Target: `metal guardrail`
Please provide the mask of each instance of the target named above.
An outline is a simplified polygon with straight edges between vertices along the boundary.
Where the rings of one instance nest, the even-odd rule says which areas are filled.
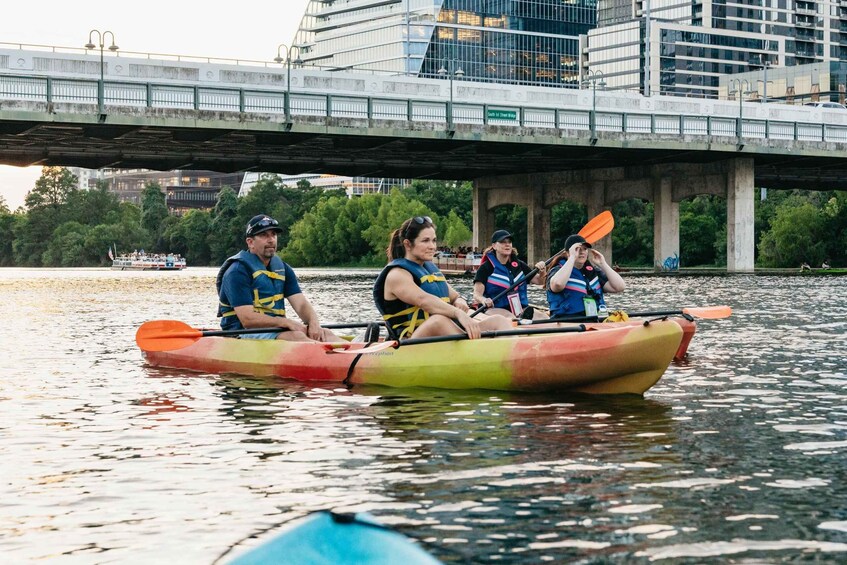
[[[598,132],[645,134],[671,137],[700,136],[735,138],[739,141],[772,140],[847,143],[847,125],[730,117],[650,113],[618,112],[561,108],[540,108],[498,104],[494,105],[337,94],[149,83],[105,80],[101,89],[100,80],[42,77],[0,74],[0,99],[52,103],[76,103],[97,105],[104,113],[111,107],[162,108],[227,112],[252,112],[264,114],[282,114],[289,124],[294,117],[356,118],[371,120],[443,123],[449,130],[456,124],[466,124],[558,130],[589,131],[594,141]]]

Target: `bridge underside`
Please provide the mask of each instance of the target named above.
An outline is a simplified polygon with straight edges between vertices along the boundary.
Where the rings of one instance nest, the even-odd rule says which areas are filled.
[[[239,124],[234,127],[200,127],[135,125],[131,123],[59,122],[50,113],[37,120],[15,120],[0,108],[0,164],[20,166],[77,166],[87,168],[143,168],[157,170],[193,169],[223,172],[258,171],[289,174],[327,173],[351,176],[469,180],[492,176],[680,163],[711,163],[744,156],[753,159],[756,185],[776,189],[800,188],[814,190],[847,189],[847,159],[825,150],[816,155],[786,155],[782,152],[747,154],[737,149],[731,137],[724,147],[693,142],[690,149],[680,150],[678,144],[646,140],[636,143],[601,136],[593,146],[583,131],[570,138],[550,138],[549,132],[514,143],[515,136],[482,135],[475,129],[458,124],[453,133],[423,127],[419,130],[410,129],[404,121],[403,127],[370,128],[368,134],[358,134],[356,125],[345,123],[312,125],[296,123],[287,132],[276,123],[265,132]]]
[[[474,180],[474,239],[482,247],[493,228],[493,208],[506,202],[528,206],[528,257],[533,261],[546,257],[549,247],[549,209],[564,197],[585,203],[592,215],[625,198],[641,198],[655,202],[654,257],[658,266],[663,258],[677,256],[679,249],[678,206],[681,199],[701,194],[719,194],[727,197],[727,268],[731,271],[750,271],[753,267],[753,186],[781,189],[847,189],[847,162],[837,144],[812,141],[799,146],[790,141],[760,140],[748,148],[737,137],[687,136],[682,140],[647,134],[524,127],[378,120],[296,115],[291,122],[280,122],[278,115],[153,108],[120,108],[103,115],[87,104],[4,103],[0,110],[0,164],[23,166],[38,165],[77,166],[87,168],[197,169],[224,172],[255,171],[291,174],[322,173],[355,176],[421,179]],[[611,260],[611,246],[608,240],[601,244]]]

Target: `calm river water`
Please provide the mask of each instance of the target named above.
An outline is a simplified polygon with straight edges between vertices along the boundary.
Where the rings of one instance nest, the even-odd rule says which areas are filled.
[[[438,559],[459,563],[610,562],[847,561],[847,277],[734,276],[718,277],[627,277],[628,291],[613,298],[612,305],[637,310],[728,304],[735,309],[731,319],[701,322],[687,361],[673,366],[645,398],[603,398],[385,388],[347,389],[312,388],[281,380],[197,374],[145,367],[133,338],[138,325],[150,319],[177,319],[202,328],[215,326],[214,269],[191,268],[181,273],[130,273],[101,270],[0,270],[0,299],[7,321],[0,326],[0,550],[5,562],[49,559],[58,563],[212,562],[256,544],[278,525],[315,509],[364,510],[422,542]],[[303,286],[325,322],[377,319],[369,294],[375,272],[357,271],[334,275],[324,271],[299,270]],[[452,281],[469,295],[470,279]]]

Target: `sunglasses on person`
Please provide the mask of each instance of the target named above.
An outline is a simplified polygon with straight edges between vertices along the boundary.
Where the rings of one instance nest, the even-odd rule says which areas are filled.
[[[403,239],[408,239],[408,233],[410,228],[412,227],[413,223],[418,225],[431,224],[434,229],[435,227],[433,220],[428,216],[414,216],[410,221],[403,233]]]
[[[274,219],[269,217],[261,220],[252,225],[248,226],[247,235],[248,237],[254,235],[258,232],[264,231],[268,228],[279,228],[279,223]]]

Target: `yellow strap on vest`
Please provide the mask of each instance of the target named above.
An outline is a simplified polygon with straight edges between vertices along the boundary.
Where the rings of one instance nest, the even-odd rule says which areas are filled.
[[[272,305],[284,299],[284,294],[277,294],[263,299],[259,297],[258,290],[253,288],[253,303],[254,311],[261,313],[265,313],[285,317],[286,313],[285,307],[278,309],[271,308],[267,305]],[[284,306],[284,302],[282,302],[283,306]]]
[[[276,272],[272,271],[262,270],[258,270],[253,273],[253,277],[254,279],[262,275],[268,276],[270,278],[279,280],[284,281],[286,280],[284,274],[280,274]]]
[[[420,278],[420,283],[442,282],[446,282],[446,279],[443,274],[430,274],[424,276]]]

